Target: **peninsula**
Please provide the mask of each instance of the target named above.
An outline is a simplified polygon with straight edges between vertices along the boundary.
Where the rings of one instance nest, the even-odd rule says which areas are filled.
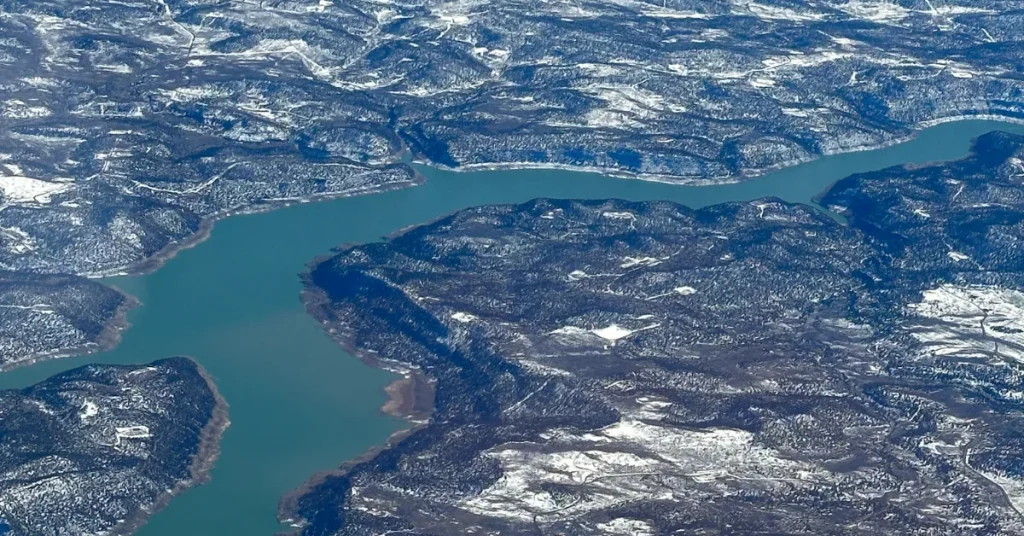
[[[117,343],[121,329],[126,326],[125,314],[138,303],[135,299],[99,282],[71,275],[0,271],[0,370],[6,370],[45,359],[68,355],[76,355],[109,349]]]
[[[812,206],[770,198],[691,209],[668,202],[538,200],[524,204],[470,208],[378,243],[346,248],[314,266],[309,275],[311,307],[332,334],[372,363],[423,374],[435,381],[434,410],[428,423],[369,458],[316,481],[291,502],[289,516],[304,535],[353,534],[631,534],[762,532],[797,534],[1020,534],[1024,529],[1024,458],[1019,451],[1024,405],[1024,247],[1024,137],[995,133],[981,137],[965,160],[916,168],[899,167],[842,179],[818,199],[821,204],[845,215],[848,226]]]
[[[172,358],[137,366],[89,365],[61,373],[27,389],[0,391],[0,533],[16,536],[61,536],[71,534],[130,534],[179,492],[204,481],[218,454],[220,435],[228,425],[226,407],[211,381],[197,363],[185,358]]]

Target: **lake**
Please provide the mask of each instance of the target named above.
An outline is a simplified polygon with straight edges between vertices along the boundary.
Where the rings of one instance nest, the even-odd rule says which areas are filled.
[[[375,241],[392,232],[472,205],[521,202],[537,197],[669,200],[695,207],[774,195],[787,201],[806,202],[842,176],[896,165],[954,159],[966,155],[972,137],[997,129],[1024,134],[1023,126],[987,121],[965,121],[929,127],[910,142],[872,151],[830,156],[737,184],[691,187],[605,177],[599,174],[549,170],[484,171],[459,173],[419,167],[428,182],[422,186],[384,193],[301,204],[266,213],[235,216],[217,223],[209,240],[182,252],[153,274],[104,280],[140,298],[143,304],[128,316],[131,323],[117,349],[104,353],[45,362],[0,374],[0,388],[22,388],[56,373],[88,363],[142,363],[173,355],[192,356],[210,372],[230,407],[231,426],[226,431],[211,482],[183,493],[138,533],[143,536],[270,535],[282,529],[275,518],[279,498],[319,471],[331,469],[379,444],[405,423],[379,413],[385,398],[382,388],[396,377],[365,365],[345,352],[326,335],[300,304],[300,273],[310,261],[342,243]]]

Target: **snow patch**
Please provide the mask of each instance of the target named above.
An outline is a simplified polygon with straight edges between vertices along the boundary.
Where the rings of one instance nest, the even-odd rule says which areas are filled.
[[[652,257],[635,258],[626,256],[620,266],[622,268],[631,268],[637,266],[641,266],[652,267],[661,264],[662,260]]]
[[[134,425],[136,426],[120,427],[115,428],[115,444],[120,444],[122,439],[143,439],[150,438],[151,434],[148,426],[142,425]]]
[[[13,226],[11,227],[0,227],[0,243],[10,252],[17,255],[22,255],[31,252],[35,250],[36,242],[33,237],[19,227]]]
[[[575,281],[588,278],[589,276],[587,273],[581,270],[574,270],[567,275],[567,279],[570,281]]]
[[[458,26],[466,25],[470,23],[470,19],[468,16],[460,14],[437,14],[437,18],[443,22],[454,25],[460,25]]]
[[[640,520],[624,518],[617,518],[605,523],[598,523],[596,526],[601,532],[606,534],[636,536],[654,536],[655,530],[650,524]]]
[[[449,317],[458,322],[463,323],[468,323],[477,320],[477,316],[468,313],[460,312],[456,312]]]
[[[864,19],[876,23],[897,24],[909,16],[910,10],[894,2],[884,0],[880,1],[868,0],[854,0],[837,6],[838,9],[854,17]]]
[[[825,13],[820,13],[805,11],[799,11],[791,8],[760,4],[751,2],[743,6],[752,14],[758,18],[765,20],[806,21],[819,21],[826,18]]]
[[[632,330],[626,329],[615,324],[613,324],[603,328],[591,330],[592,333],[602,338],[613,342],[628,336],[635,332]]]
[[[734,480],[757,480],[764,485],[782,491],[804,483],[818,486],[825,472],[814,466],[782,458],[777,451],[755,445],[749,432],[721,428],[694,430],[662,426],[626,419],[596,432],[581,433],[571,430],[555,430],[545,436],[545,449],[529,444],[505,444],[487,451],[484,455],[497,461],[502,468],[502,477],[479,494],[458,502],[460,507],[473,513],[532,522],[539,516],[554,514],[571,517],[636,500],[679,500],[678,491],[666,487],[649,476],[670,474],[677,478],[686,478],[727,491],[727,483]],[[607,531],[622,529],[624,534],[645,534],[645,528],[626,520],[607,522]],[[545,484],[580,489],[581,497],[568,501],[545,490]]]
[[[562,338],[577,339],[587,339],[592,336],[592,332],[585,329],[573,326],[564,326],[548,332],[548,335],[562,336]]]
[[[80,421],[83,423],[87,423],[94,417],[98,414],[98,407],[93,401],[85,400],[79,414]]]
[[[924,291],[920,303],[909,304],[908,308],[914,315],[932,320],[918,324],[913,322],[908,325],[909,332],[924,345],[927,354],[939,356],[953,355],[966,358],[989,359],[998,358],[1024,362],[1024,292],[995,286],[973,285],[963,286],[944,284],[937,288]]]
[[[19,204],[47,204],[51,202],[53,196],[71,189],[73,183],[67,182],[54,182],[28,177],[21,174],[21,169],[11,163],[4,166],[14,174],[6,175],[0,175],[0,190],[2,190],[5,202]]]

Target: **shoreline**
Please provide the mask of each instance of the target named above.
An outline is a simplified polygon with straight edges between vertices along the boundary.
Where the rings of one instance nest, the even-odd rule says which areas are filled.
[[[679,176],[654,173],[638,173],[592,166],[577,166],[568,164],[519,162],[466,164],[453,167],[417,159],[412,160],[412,164],[456,173],[486,171],[544,170],[557,170],[581,173],[597,174],[627,180],[640,180],[678,186],[711,186],[742,183],[787,168],[809,163],[824,157],[878,150],[913,141],[923,131],[942,124],[969,121],[987,121],[1019,125],[1024,125],[1024,119],[1016,117],[989,113],[951,116],[923,121],[908,127],[909,133],[904,136],[896,136],[882,143],[858,145],[839,150],[827,150],[813,156],[788,160],[761,168],[744,170],[718,179],[711,179],[694,176]]]
[[[831,209],[820,204],[820,201],[840,182],[862,174],[863,173],[855,173],[840,178],[830,183],[821,191],[811,197],[810,201],[813,206],[821,208],[830,214],[837,214],[845,219],[845,215],[834,212]],[[921,169],[940,165],[951,160],[934,160],[920,163],[905,163],[899,166],[905,169]],[[977,136],[970,139],[970,143],[967,153],[961,157],[954,160],[964,160],[972,158],[977,155],[977,149],[976,145],[980,136]],[[1024,125],[1024,120],[1015,120],[1013,121],[1005,121],[1013,124]],[[956,122],[956,120],[937,121],[936,124]],[[988,134],[995,131],[990,131],[984,134]]]
[[[231,216],[262,213],[293,205],[361,195],[367,195],[418,186],[424,183],[424,177],[416,172],[412,180],[367,188],[302,198],[275,200],[257,205],[216,212],[204,218],[196,232],[183,239],[169,243],[152,256],[137,262],[127,268],[80,275],[88,279],[103,279],[122,276],[143,276],[154,272],[182,251],[192,248],[208,239],[216,222]],[[18,360],[0,364],[0,374],[52,360],[75,357],[83,357],[112,350],[120,344],[122,332],[131,326],[127,318],[129,312],[143,304],[138,298],[111,284],[102,283],[116,291],[124,297],[124,302],[116,308],[114,313],[94,341],[82,345],[33,354]]]
[[[301,300],[307,312],[344,351],[371,367],[390,372],[399,376],[383,388],[388,397],[380,409],[381,413],[415,424],[430,418],[434,408],[433,393],[434,381],[423,372],[389,360],[377,354],[357,349],[350,339],[329,326],[327,318],[320,312],[319,307],[329,301],[324,292],[311,283],[308,270],[302,276],[303,290],[301,294]],[[320,256],[313,264],[326,260],[330,256]]]
[[[199,433],[199,445],[196,452],[193,456],[189,468],[189,479],[178,482],[172,489],[162,492],[148,505],[141,507],[130,517],[109,530],[109,534],[120,536],[129,536],[137,531],[148,522],[149,518],[168,506],[172,499],[189,489],[204,484],[210,480],[210,473],[220,454],[220,443],[224,432],[230,424],[228,417],[228,404],[220,393],[212,377],[198,362],[189,358],[210,389],[215,401],[210,419]]]
[[[744,171],[718,179],[705,179],[694,177],[682,177],[652,173],[633,173],[593,166],[576,166],[564,164],[520,162],[469,164],[453,167],[412,158],[410,164],[456,173],[484,171],[537,170],[557,170],[596,174],[627,180],[639,180],[681,186],[712,186],[738,183],[757,178],[779,170],[808,163],[824,157],[877,150],[912,141],[923,131],[942,124],[969,121],[988,121],[1018,125],[1024,125],[1024,119],[996,114],[976,114],[952,116],[924,121],[909,127],[910,131],[906,136],[898,136],[881,143],[854,146],[846,149],[825,151],[815,156],[784,161],[767,167]],[[217,221],[233,216],[262,213],[294,205],[386,192],[425,184],[427,178],[413,167],[413,179],[364,188],[294,198],[271,199],[215,212],[203,217],[195,233],[180,240],[170,242],[151,256],[123,267],[77,274],[87,278],[96,279],[126,276],[140,276],[152,273],[180,252],[195,246],[207,239]],[[398,155],[407,153],[407,148]]]
[[[293,534],[304,525],[304,521],[298,518],[298,499],[329,477],[344,475],[359,464],[371,460],[380,453],[394,446],[428,424],[434,409],[434,381],[420,370],[398,365],[377,354],[357,349],[349,338],[329,326],[327,319],[318,308],[329,301],[325,293],[310,282],[308,270],[302,274],[303,290],[300,298],[307,311],[321,326],[330,338],[340,345],[343,350],[369,366],[400,375],[385,387],[386,400],[380,408],[381,413],[404,421],[411,426],[392,433],[383,443],[372,447],[359,456],[345,461],[335,468],[318,472],[308,478],[296,488],[281,497],[278,508],[278,519],[283,524],[289,524],[294,530],[281,532],[277,534]],[[310,267],[327,259],[330,255],[323,255],[311,262]]]
[[[301,294],[301,300],[306,310],[322,327],[328,335],[348,353],[370,366],[399,374],[399,378],[387,385],[384,390],[388,398],[381,408],[382,413],[403,419],[413,424],[410,428],[393,433],[383,444],[371,448],[360,456],[342,463],[338,468],[319,472],[313,475],[297,488],[282,497],[279,504],[278,515],[280,522],[289,524],[295,530],[279,533],[285,535],[297,533],[306,522],[298,516],[298,499],[329,477],[344,475],[357,465],[392,447],[409,435],[428,424],[416,394],[426,383],[432,391],[434,381],[420,371],[395,364],[376,353],[361,351],[355,348],[349,336],[333,328],[319,307],[330,302],[324,291],[312,283],[309,273],[319,264],[336,255],[359,244],[344,243],[332,248],[331,252],[317,257],[307,264],[307,269],[302,275],[303,290]],[[870,147],[847,152],[869,151],[912,141],[921,130],[916,130],[909,137],[892,140],[881,146]],[[383,239],[392,240],[430,221],[399,228],[387,235]],[[830,184],[820,193],[811,198],[811,206],[821,209],[818,199],[835,185],[837,181]],[[974,154],[976,138],[972,138],[968,154]],[[1023,125],[1024,120],[1003,121]],[[947,119],[939,122],[955,122],[960,119]],[[431,221],[437,221],[449,215],[445,214]],[[432,413],[433,405],[431,400],[428,416]],[[961,120],[976,120],[974,116]],[[923,165],[937,165],[937,161]]]
[[[326,297],[308,282],[304,275],[305,288],[300,296],[307,312],[316,319],[333,339],[352,355],[372,367],[390,371],[400,375],[384,389],[388,399],[380,409],[382,413],[405,420],[410,426],[391,435],[386,441],[354,459],[345,462],[337,468],[316,473],[297,489],[282,497],[279,507],[279,517],[295,513],[294,502],[302,493],[328,477],[340,474],[390,448],[421,428],[432,413],[433,398],[426,407],[423,393],[434,388],[430,378],[418,370],[406,369],[380,355],[355,350],[344,334],[331,329],[316,309]],[[199,244],[209,237],[216,222],[229,216],[260,213],[293,205],[384,192],[423,184],[425,177],[416,170],[412,179],[377,186],[317,195],[305,198],[280,199],[216,212],[202,218],[196,232],[180,240],[169,243],[151,257],[141,260],[125,269],[85,275],[92,278],[147,274],[156,271],[179,252]],[[140,304],[139,299],[117,288],[126,298],[102,331],[95,344],[67,349],[22,360],[0,368],[0,372],[58,358],[87,355],[109,350],[119,344],[123,330],[130,326],[127,317],[128,312]],[[202,432],[203,439],[196,455],[196,476],[186,485],[177,486],[165,497],[161,496],[162,505],[146,508],[146,520],[182,491],[209,479],[209,472],[219,453],[219,439],[227,425],[226,404],[212,385],[212,381],[207,378],[218,400],[218,407],[225,414],[211,421]],[[923,129],[947,122],[991,120],[1011,124],[1024,124],[1024,120],[982,115],[935,120],[904,138],[893,139],[884,144],[842,151],[842,153],[875,150],[913,140]],[[220,431],[209,432],[216,436],[216,444],[212,448],[206,430],[216,419]],[[423,224],[416,224],[392,232],[388,237],[396,236]],[[781,163],[778,168],[791,167],[805,162]],[[618,176],[603,170],[590,170],[610,176]],[[452,171],[474,171],[468,168],[457,168]],[[200,453],[206,458],[204,463],[199,463]],[[546,169],[556,169],[556,166],[537,166]],[[730,181],[723,181],[706,184],[726,184]],[[632,177],[655,182],[664,182],[651,179]],[[321,261],[327,256],[322,256],[313,262]],[[766,169],[762,173],[769,173],[774,169]],[[810,159],[815,160],[829,152]]]
[[[427,425],[423,424],[418,424],[409,428],[397,431],[390,435],[383,444],[373,447],[357,457],[345,461],[337,468],[318,472],[308,478],[296,488],[282,496],[279,502],[277,515],[280,523],[289,525],[290,529],[277,532],[274,536],[290,536],[298,534],[299,530],[306,525],[305,520],[297,517],[298,501],[301,497],[330,477],[344,475],[357,465],[372,460],[375,456],[399,443],[407,437]]]
[[[147,275],[154,272],[182,251],[192,248],[209,238],[216,223],[228,217],[263,213],[295,205],[380,193],[423,185],[425,178],[416,172],[411,180],[401,181],[371,187],[313,195],[305,197],[267,200],[248,205],[221,210],[203,217],[196,232],[182,239],[170,242],[151,256],[133,263],[125,267],[86,273],[79,275],[91,279],[103,279],[115,277],[130,277]]]

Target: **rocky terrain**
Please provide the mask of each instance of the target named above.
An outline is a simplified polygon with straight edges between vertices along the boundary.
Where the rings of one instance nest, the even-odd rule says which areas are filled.
[[[202,481],[216,456],[220,434],[227,425],[225,404],[197,364],[185,358],[171,358],[143,366],[90,365],[65,372],[23,390],[0,392],[0,533],[16,536],[62,536],[72,534],[128,534],[177,492]]]
[[[275,0],[215,2],[192,0],[101,0],[82,5],[58,0],[7,0],[0,5],[0,269],[91,274],[124,271],[202,230],[203,219],[296,198],[354,193],[409,184],[414,177],[399,155],[443,166],[565,166],[676,180],[724,181],[829,153],[879,145],[906,137],[918,126],[969,114],[1022,118],[1022,8],[1010,0],[793,0],[557,0],[553,1],[419,0]]]
[[[105,285],[76,276],[36,274],[21,272],[0,272],[0,371],[38,359],[73,353],[78,354],[108,347],[116,341],[126,310],[134,304],[134,300]]]
[[[672,181],[729,181],[824,154],[882,145],[906,137],[919,126],[967,115],[1024,119],[1021,35],[1024,12],[1015,2],[994,0],[771,2],[683,0],[481,1],[274,0],[221,2],[146,0],[103,0],[81,5],[58,0],[0,1],[0,273],[103,275],[151,269],[176,250],[203,238],[216,218],[306,198],[355,194],[407,186],[419,180],[402,157],[447,167],[534,166],[585,168]],[[0,339],[3,362],[104,345],[98,319],[116,317],[113,296],[96,287],[77,282],[67,288],[68,301],[94,303],[95,312],[50,314],[35,308],[37,285],[7,276]],[[32,328],[18,329],[29,315]]]
[[[315,481],[285,506],[303,535],[446,534],[860,534],[971,535],[1024,533],[1024,458],[1021,454],[1024,407],[1024,138],[992,133],[979,139],[970,158],[916,169],[898,168],[846,178],[820,197],[820,203],[846,215],[848,226],[816,208],[768,199],[693,209],[665,202],[538,200],[523,205],[470,208],[381,242],[347,248],[311,268],[309,305],[333,335],[368,360],[397,370],[420,371],[435,381],[434,412],[428,423],[368,459]]]

